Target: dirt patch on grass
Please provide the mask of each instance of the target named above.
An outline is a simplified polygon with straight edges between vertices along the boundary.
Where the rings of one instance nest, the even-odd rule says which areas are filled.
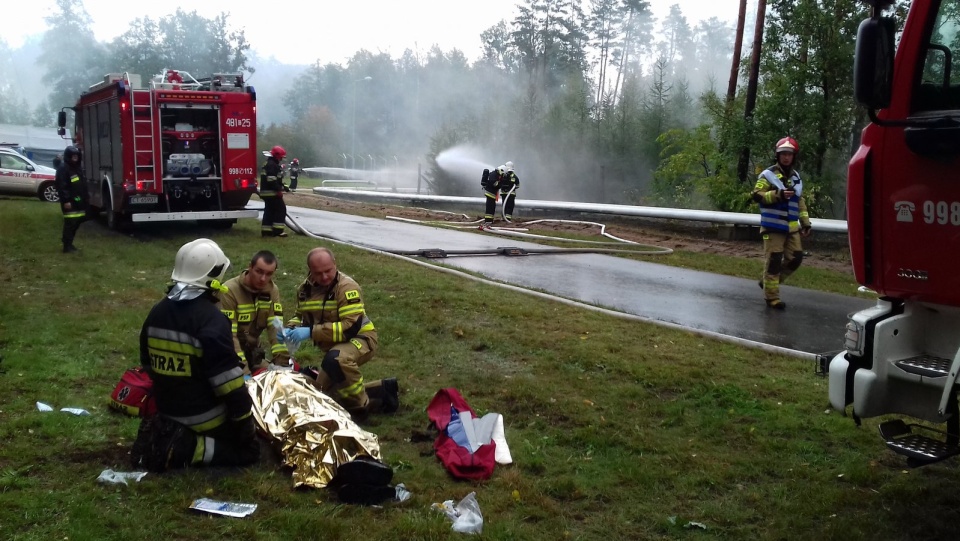
[[[744,240],[720,240],[721,228],[714,224],[670,220],[577,214],[545,213],[526,213],[519,221],[532,233],[554,233],[575,235],[579,238],[588,237],[592,240],[613,241],[600,234],[600,228],[594,225],[537,221],[547,219],[603,223],[606,233],[622,239],[686,252],[712,254],[758,260],[762,259],[762,243],[754,227],[751,238]],[[288,205],[382,218],[389,216],[414,220],[462,224],[483,219],[481,215],[467,211],[418,208],[372,202],[362,202],[304,193],[284,195]],[[807,254],[803,264],[810,267],[852,274],[846,235],[833,234],[820,232],[804,240],[804,248]],[[510,226],[498,218],[494,225]]]

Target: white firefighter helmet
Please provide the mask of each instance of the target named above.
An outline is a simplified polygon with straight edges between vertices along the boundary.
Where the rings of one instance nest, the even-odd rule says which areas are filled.
[[[515,171],[514,170],[514,165],[512,161],[507,161],[505,164],[506,171],[511,172]]]
[[[205,289],[219,289],[220,284],[230,265],[230,261],[219,246],[213,240],[201,238],[183,245],[177,253],[171,278],[176,282]]]
[[[501,165],[497,167],[497,169],[498,173],[503,174],[506,172],[506,167],[505,165]]]

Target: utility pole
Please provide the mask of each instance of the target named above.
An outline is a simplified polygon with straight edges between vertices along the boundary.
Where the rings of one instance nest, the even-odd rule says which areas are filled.
[[[753,116],[756,100],[764,23],[766,6],[766,0],[758,0],[758,4],[753,47],[744,114],[745,124],[745,137],[737,171],[739,181],[744,184],[747,180],[747,170],[749,166],[750,151],[749,144],[753,131]]]
[[[734,101],[736,93],[737,83],[739,76],[739,66],[741,59],[747,0],[740,0],[740,6],[734,47],[733,52],[733,57],[728,86],[726,101],[728,105]]]

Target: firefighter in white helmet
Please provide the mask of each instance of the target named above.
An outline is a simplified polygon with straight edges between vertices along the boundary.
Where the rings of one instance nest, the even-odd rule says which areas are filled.
[[[780,298],[779,285],[801,266],[803,255],[801,237],[807,237],[811,232],[811,224],[805,202],[802,196],[803,184],[796,167],[796,162],[799,155],[799,144],[791,137],[784,137],[778,141],[775,147],[776,163],[761,173],[751,196],[761,207],[761,227],[765,256],[763,276],[760,285],[763,289],[767,307],[779,310],[785,309],[786,305]]]
[[[133,467],[143,466],[154,472],[199,465],[238,466],[251,464],[259,458],[260,448],[256,436],[256,426],[251,412],[252,400],[245,387],[240,359],[234,350],[229,321],[217,307],[217,294],[223,287],[220,283],[231,263],[216,243],[208,239],[197,239],[182,246],[177,254],[171,278],[173,282],[165,297],[152,308],[142,327],[140,338],[140,361],[151,378],[158,413],[142,420],[132,454]]]
[[[514,165],[512,161],[507,161],[504,166],[505,172],[500,184],[500,192],[503,203],[503,209],[504,219],[508,222],[512,220],[512,215],[514,208],[516,196],[519,186],[519,179],[514,170]]]

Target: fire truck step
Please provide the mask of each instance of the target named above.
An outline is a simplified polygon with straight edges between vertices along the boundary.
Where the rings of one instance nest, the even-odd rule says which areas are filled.
[[[923,354],[913,357],[897,361],[893,364],[906,372],[916,374],[921,376],[934,378],[939,377],[946,377],[949,373],[949,369],[953,360],[927,354]]]
[[[897,419],[884,422],[879,425],[879,431],[887,446],[893,451],[908,458],[911,465],[920,466],[944,460],[953,456],[960,454],[960,447],[956,444],[949,444],[941,438],[947,438],[947,434],[930,428],[915,424],[909,425],[902,420]],[[918,432],[926,432],[937,435],[937,438],[921,434]]]

